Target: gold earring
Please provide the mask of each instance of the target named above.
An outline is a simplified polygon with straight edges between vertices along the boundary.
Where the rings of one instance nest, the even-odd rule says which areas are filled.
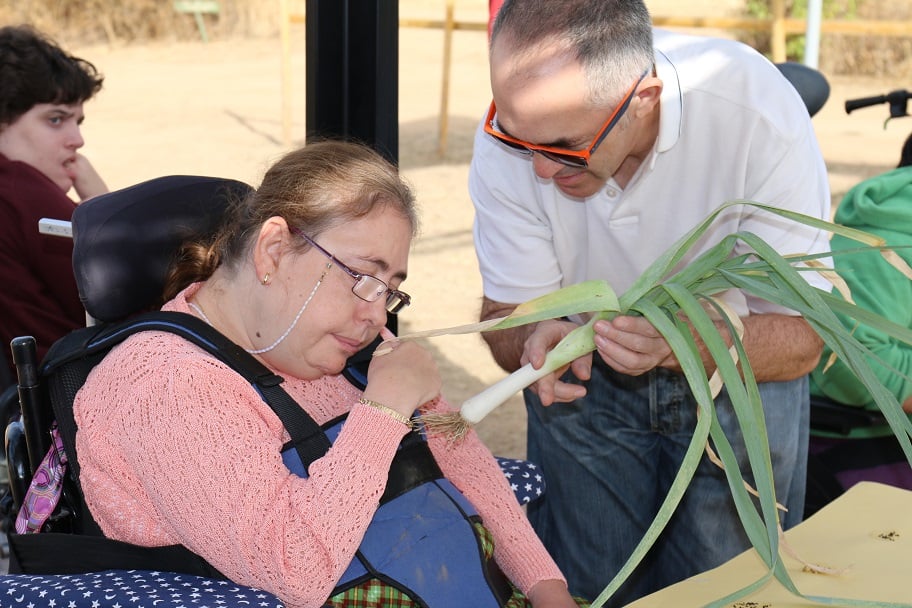
[[[261,284],[265,286],[269,284],[270,278],[270,273],[267,272],[263,277],[261,281]]]

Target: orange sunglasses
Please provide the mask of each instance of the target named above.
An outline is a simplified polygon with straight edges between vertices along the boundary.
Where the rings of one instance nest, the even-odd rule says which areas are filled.
[[[628,91],[621,102],[613,111],[588,147],[583,150],[574,150],[533,144],[513,137],[495,129],[496,105],[492,100],[484,126],[485,132],[506,146],[518,150],[527,154],[538,153],[552,161],[572,167],[587,167],[591,156],[609,133],[617,124],[626,111],[638,86],[649,72],[647,68]]]

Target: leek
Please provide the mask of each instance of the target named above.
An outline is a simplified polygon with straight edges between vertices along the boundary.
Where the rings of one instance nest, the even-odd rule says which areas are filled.
[[[470,428],[515,394],[547,375],[556,371],[573,361],[595,349],[593,325],[597,320],[610,317],[607,313],[602,312],[595,315],[585,324],[578,327],[565,336],[553,349],[549,351],[541,368],[536,369],[529,363],[464,402],[458,413],[440,413],[423,415],[422,420],[429,432],[447,435],[453,440],[460,440]]]
[[[423,417],[429,432],[444,432],[455,441],[515,393],[594,350],[592,323],[624,313],[647,317],[668,342],[678,360],[696,400],[700,414],[695,434],[658,515],[624,566],[593,603],[593,608],[601,606],[630,574],[660,534],[680,500],[710,437],[725,473],[745,531],[768,570],[763,577],[710,606],[724,606],[751,593],[774,578],[794,595],[804,597],[790,578],[780,556],[780,527],[763,412],[755,379],[741,344],[738,321],[713,299],[719,293],[734,288],[800,313],[833,351],[864,384],[887,419],[912,464],[912,424],[893,395],[878,380],[869,363],[878,360],[834,315],[835,310],[912,345],[912,331],[854,305],[844,283],[818,259],[876,249],[906,277],[912,279],[912,269],[879,237],[816,218],[741,199],[725,203],[669,248],[618,298],[604,281],[592,281],[570,286],[521,305],[509,316],[487,322],[400,336],[398,340],[454,333],[493,331],[554,318],[584,314],[592,315],[588,322],[563,338],[549,353],[542,368],[536,371],[527,365],[462,404],[458,412]],[[674,271],[720,213],[734,205],[754,206],[793,221],[855,239],[861,247],[820,255],[781,255],[755,235],[748,233],[731,234],[693,259],[682,270]],[[728,389],[748,450],[750,471],[757,489],[749,490],[715,414],[713,398],[723,385]],[[801,277],[800,272],[817,272],[832,281],[844,299],[812,286]],[[717,367],[711,379],[706,377],[694,332],[708,349]],[[859,606],[892,605],[860,600],[812,597],[807,599],[829,605]],[[733,339],[730,348],[723,341],[715,323],[721,319]],[[734,247],[740,240],[754,251],[749,255],[734,255]],[[752,500],[751,491],[759,498],[759,509]],[[719,313],[713,319],[707,309]]]

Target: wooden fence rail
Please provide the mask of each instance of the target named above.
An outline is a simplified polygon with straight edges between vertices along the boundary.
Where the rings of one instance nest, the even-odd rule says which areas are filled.
[[[772,60],[779,63],[786,60],[786,36],[806,33],[807,20],[784,18],[784,3],[778,0],[773,7],[774,17],[765,19],[755,18],[681,16],[653,16],[654,26],[672,28],[763,31],[769,32]],[[488,23],[483,21],[463,21],[454,19],[454,0],[446,0],[443,19],[426,19],[404,18],[399,20],[399,28],[420,28],[441,29],[443,33],[443,58],[438,143],[438,153],[443,157],[447,144],[449,81],[450,77],[452,36],[454,31],[487,31]],[[912,36],[912,21],[854,20],[822,20],[820,26],[820,34],[836,34],[866,36]],[[305,14],[290,12],[287,8],[287,0],[280,0],[282,45],[283,96],[283,138],[286,145],[290,145],[291,135],[290,68],[290,35],[288,29],[290,23],[305,23]]]

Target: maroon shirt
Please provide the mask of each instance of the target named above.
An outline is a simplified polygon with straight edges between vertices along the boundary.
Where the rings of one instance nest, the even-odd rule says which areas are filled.
[[[39,361],[55,341],[70,331],[85,325],[85,312],[78,296],[72,265],[72,240],[65,237],[39,234],[37,221],[44,217],[69,221],[76,205],[58,186],[39,171],[26,163],[9,160],[0,153],[0,340],[14,380],[9,345],[13,338],[27,334],[36,337]]]

